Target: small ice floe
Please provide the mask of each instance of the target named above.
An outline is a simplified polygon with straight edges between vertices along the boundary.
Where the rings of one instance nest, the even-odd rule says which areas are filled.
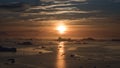
[[[62,53],[61,56],[64,56],[65,54],[66,53]]]
[[[8,59],[8,62],[9,60],[12,64],[15,63],[15,59],[13,57],[12,59]]]
[[[90,61],[93,60],[101,60],[98,58],[92,57],[90,57],[88,58],[86,59]]]
[[[71,54],[70,57],[74,57],[75,58],[76,57],[80,57],[76,54]]]
[[[14,64],[15,63],[15,59],[13,58],[9,59],[6,60],[8,61],[4,64]]]
[[[42,54],[42,52],[37,52],[40,54]]]
[[[99,60],[99,58],[89,57],[82,56],[77,54],[71,54],[70,57],[75,58],[79,60],[82,59],[90,61],[95,60]]]
[[[84,58],[84,56],[81,56],[77,54],[71,54],[70,57],[77,58]]]
[[[69,48],[66,50],[73,51],[77,49],[77,47],[70,47],[72,48]]]
[[[18,43],[18,45],[32,45],[33,43],[29,41],[24,41],[26,42]]]
[[[58,48],[62,48],[62,46],[58,46]]]
[[[34,50],[39,49],[43,49],[47,47],[43,46],[39,46],[39,47],[32,49]]]
[[[46,53],[51,53],[53,51],[44,50],[46,49],[37,50],[40,52],[38,52],[39,54]]]

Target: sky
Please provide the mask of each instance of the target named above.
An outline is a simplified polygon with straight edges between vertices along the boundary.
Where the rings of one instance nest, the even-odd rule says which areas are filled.
[[[119,39],[120,37],[120,30],[119,32],[120,26],[119,28],[120,24],[120,0],[0,0],[0,38],[56,38],[60,36],[68,38],[83,38],[90,37],[97,38],[114,39],[112,38]],[[67,28],[66,32],[62,35],[59,34],[57,30],[54,29],[61,23],[65,23],[64,24]]]

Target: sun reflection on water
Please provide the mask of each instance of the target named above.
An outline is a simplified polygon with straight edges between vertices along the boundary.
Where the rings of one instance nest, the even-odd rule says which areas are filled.
[[[57,68],[65,68],[65,59],[64,52],[65,54],[64,46],[64,42],[60,42],[58,46],[58,50],[57,59],[57,64],[56,62]]]

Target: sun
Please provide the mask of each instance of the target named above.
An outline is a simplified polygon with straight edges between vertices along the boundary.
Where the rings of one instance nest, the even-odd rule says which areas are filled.
[[[60,34],[64,34],[64,33],[66,30],[66,26],[64,25],[60,25],[55,29],[58,30]]]

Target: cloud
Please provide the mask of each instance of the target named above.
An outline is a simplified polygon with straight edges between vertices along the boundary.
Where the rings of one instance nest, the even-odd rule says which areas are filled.
[[[53,12],[42,12],[39,14],[46,15],[50,15],[63,14],[80,14],[83,13],[81,14],[89,13],[93,13],[97,11],[55,11]]]
[[[0,21],[3,22],[9,22],[7,21],[11,22],[24,21],[35,21],[52,20],[56,20],[54,19],[61,20],[65,19],[70,20],[75,20],[92,18],[109,18],[114,20],[112,21],[116,21],[113,19],[120,17],[120,12],[119,14],[120,10],[118,8],[120,7],[119,0],[29,0],[31,1],[25,0],[19,0],[16,1],[22,2],[27,3],[32,5],[33,3],[37,5],[31,6],[30,6],[27,8],[26,9],[23,5],[23,8],[6,9],[1,9],[0,7],[0,16],[1,20]],[[17,2],[15,1],[17,0],[14,0],[11,2]],[[25,10],[21,10],[24,8],[25,8]],[[105,23],[107,22],[102,21]],[[117,4],[115,3],[116,1],[117,3]],[[1,0],[4,1],[6,0]]]
[[[40,0],[43,2],[52,2],[57,3],[61,3],[72,2],[70,1],[74,2],[72,1],[77,2],[85,2],[87,0]]]
[[[50,5],[40,6],[33,7],[29,9],[47,9],[57,7],[63,7],[68,6],[72,6],[74,4],[54,4]]]
[[[33,5],[40,5],[41,4],[40,0],[0,0],[0,4],[5,4],[18,3],[23,3]]]

